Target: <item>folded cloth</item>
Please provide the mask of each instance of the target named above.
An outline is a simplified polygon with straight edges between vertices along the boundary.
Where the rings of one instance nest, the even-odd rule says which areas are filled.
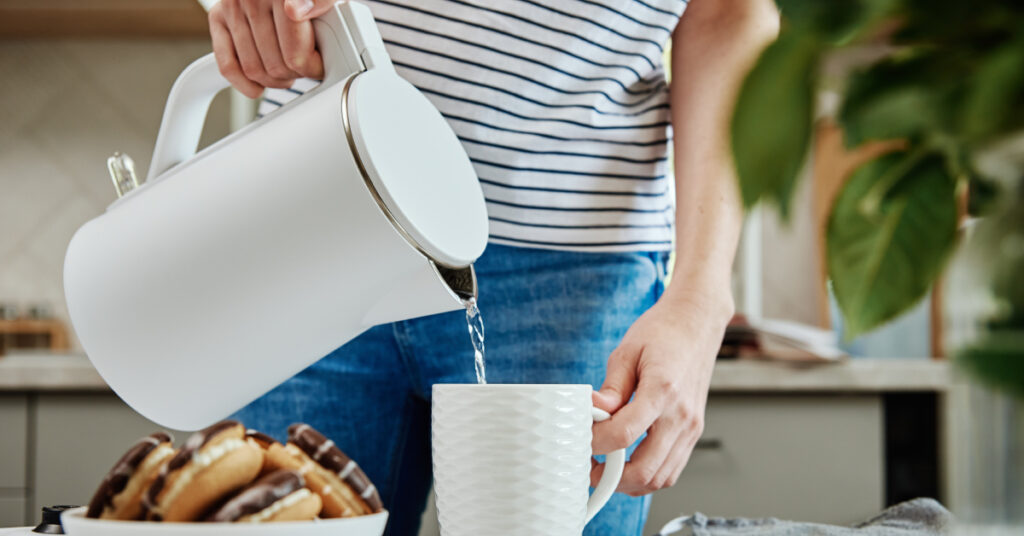
[[[919,498],[892,506],[874,518],[851,527],[836,526],[814,523],[787,521],[771,518],[750,519],[744,518],[710,518],[700,513],[675,519],[662,528],[657,536],[665,536],[673,534],[700,536],[919,536],[947,534],[953,522],[952,514],[938,502],[929,498]]]

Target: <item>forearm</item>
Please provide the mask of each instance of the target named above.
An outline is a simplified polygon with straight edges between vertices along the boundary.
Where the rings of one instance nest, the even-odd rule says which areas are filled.
[[[774,38],[778,29],[778,17],[773,0],[693,0],[673,35],[671,98],[676,186],[676,257],[671,284],[665,295],[666,299],[696,306],[720,322],[726,322],[732,314],[731,271],[742,223],[742,207],[731,154],[729,130],[734,102],[744,78],[765,46]]]

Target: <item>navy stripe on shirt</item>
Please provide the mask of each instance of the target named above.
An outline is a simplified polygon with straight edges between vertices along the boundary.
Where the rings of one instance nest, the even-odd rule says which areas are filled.
[[[478,182],[491,186],[515,190],[548,192],[553,193],[563,193],[610,196],[625,196],[648,197],[656,198],[665,196],[668,192],[666,188],[658,192],[639,192],[632,190],[626,191],[604,190],[585,190],[543,187],[509,184],[482,177],[480,177]]]
[[[511,237],[499,235],[491,233],[490,237],[494,239],[523,244],[568,247],[599,247],[612,246],[663,245],[671,245],[671,240],[626,241],[590,242],[566,242],[519,239]]]
[[[528,131],[506,128],[491,124],[448,113],[442,112],[442,115],[449,120],[469,123],[486,128],[506,132],[536,136],[549,139],[571,142],[599,143],[606,144],[645,147],[666,145],[668,138],[663,138],[644,142],[631,140],[610,140],[594,138],[566,137],[539,132]]]
[[[624,229],[631,228],[635,229],[650,228],[671,228],[671,223],[653,224],[609,224],[587,225],[566,225],[552,224],[528,223],[497,217],[490,216],[488,220],[522,226],[556,229]]]
[[[594,154],[564,151],[544,151],[527,149],[522,147],[518,147],[488,142],[460,136],[459,139],[464,143],[469,143],[506,150],[539,155],[556,156],[567,156],[620,161],[630,163],[645,164],[663,162],[668,161],[667,156],[645,159],[632,158],[607,154]]]
[[[589,110],[602,115],[624,117],[633,117],[657,110],[669,108],[667,103],[657,104],[638,111],[627,113],[621,113],[602,111],[593,106],[577,104],[554,104],[527,97],[507,89],[440,72],[435,70],[427,69],[413,64],[394,61],[394,65],[407,69],[415,70],[454,81],[503,93],[517,99],[548,108],[573,108]]]
[[[673,206],[669,206],[659,209],[642,209],[630,207],[566,207],[524,204],[492,199],[487,199],[486,203],[496,204],[516,208],[535,210],[575,212],[620,212],[650,214],[655,214],[664,213],[672,210]]]
[[[579,121],[554,117],[546,117],[530,116],[515,112],[481,101],[460,97],[443,92],[420,87],[420,91],[424,93],[479,106],[503,113],[521,119],[531,121],[549,121],[563,123],[593,130],[638,130],[665,127],[669,126],[669,122],[665,121],[635,125],[595,125]]]

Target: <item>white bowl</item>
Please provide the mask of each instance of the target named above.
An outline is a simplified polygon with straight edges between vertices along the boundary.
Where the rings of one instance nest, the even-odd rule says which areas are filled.
[[[81,507],[64,512],[61,518],[65,533],[71,536],[268,536],[383,536],[388,516],[386,511],[374,514],[350,518],[320,519],[312,521],[260,523],[171,523],[135,521],[99,520],[85,517],[86,507]]]

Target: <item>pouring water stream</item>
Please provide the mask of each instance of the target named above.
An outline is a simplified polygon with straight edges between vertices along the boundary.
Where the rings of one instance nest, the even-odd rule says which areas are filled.
[[[470,298],[466,304],[466,315],[468,330],[474,350],[475,371],[478,384],[486,384],[485,360],[484,329],[483,321],[475,298]]]

